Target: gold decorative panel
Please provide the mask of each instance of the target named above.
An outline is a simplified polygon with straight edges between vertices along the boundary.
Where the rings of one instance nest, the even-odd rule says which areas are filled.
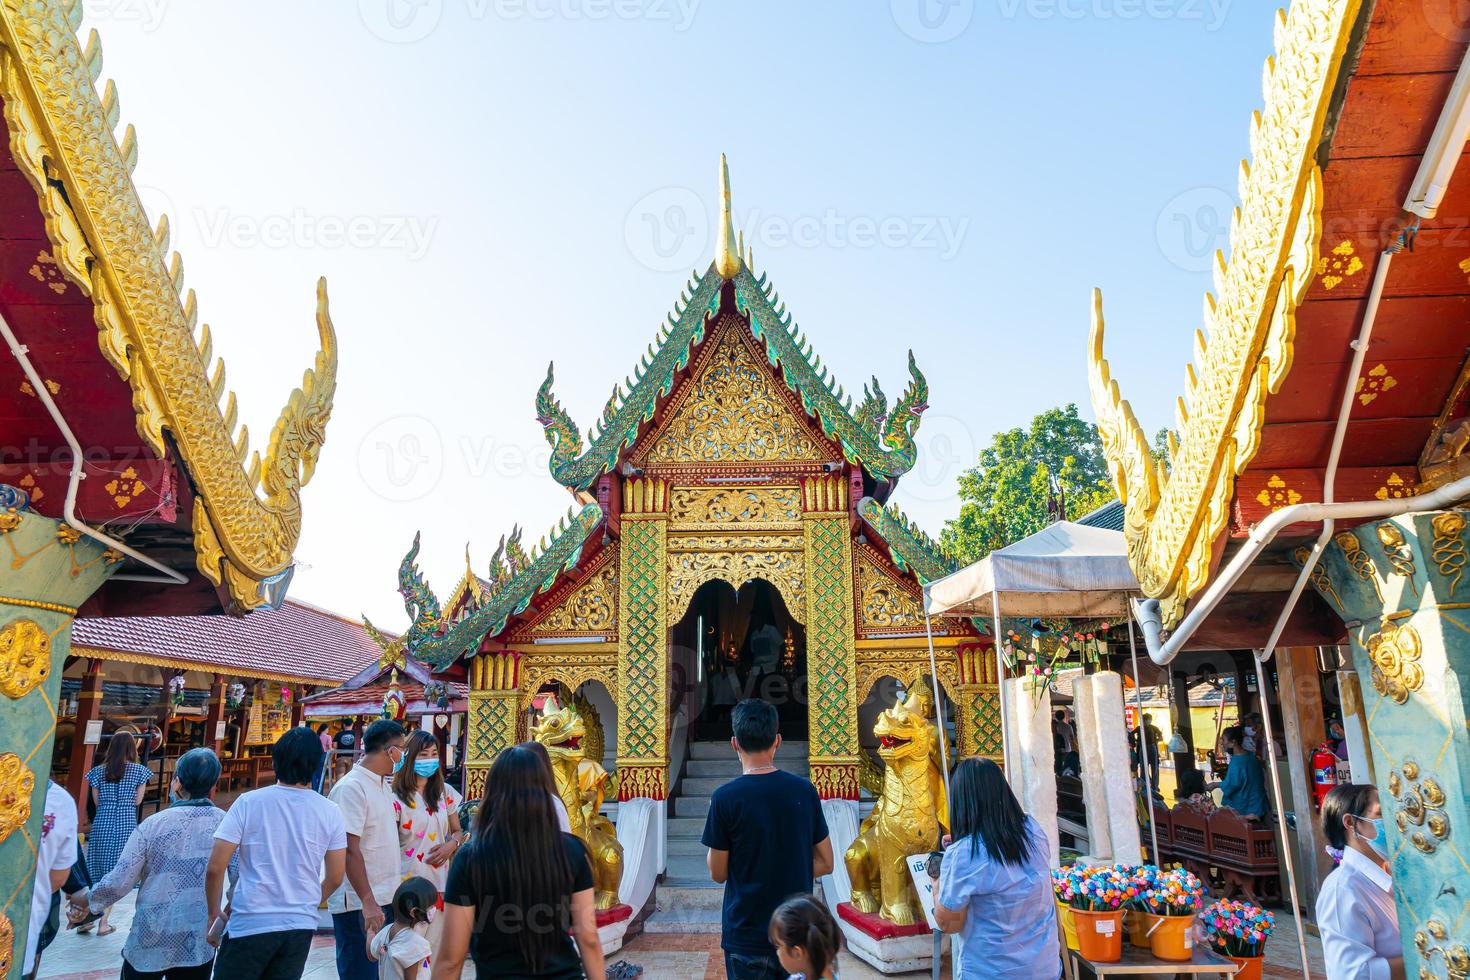
[[[563,601],[531,629],[532,634],[609,633],[617,628],[617,565],[610,561],[562,600]]]
[[[924,626],[924,616],[920,601],[897,580],[860,551],[857,567],[859,595],[858,602],[859,628],[922,630]]]
[[[682,617],[699,586],[716,579],[725,581],[738,590],[745,583],[756,578],[764,579],[779,590],[788,610],[795,619],[805,623],[805,570],[800,538],[792,537],[786,550],[742,551],[721,545],[722,538],[688,539],[694,546],[691,550],[674,550],[683,543],[670,540],[668,562],[669,601],[670,619]]]
[[[0,754],[0,843],[4,842],[16,830],[25,824],[31,813],[31,800],[35,787],[35,775],[16,754],[8,753]]]
[[[1384,622],[1379,632],[1367,639],[1365,646],[1373,664],[1371,676],[1372,682],[1379,694],[1401,705],[1407,702],[1410,694],[1419,690],[1423,686],[1424,672],[1419,662],[1422,650],[1421,638],[1412,625],[1397,626],[1389,622]]]
[[[672,490],[670,500],[670,523],[674,528],[695,526],[710,530],[747,528],[753,525],[776,526],[799,529],[802,511],[800,488],[793,486],[780,487],[680,487]]]
[[[644,464],[705,464],[727,462],[820,462],[832,458],[832,449],[813,436],[810,424],[782,398],[769,367],[752,353],[740,336],[741,330],[732,324],[721,329],[714,351],[644,456]]]
[[[23,697],[49,677],[51,664],[51,640],[49,635],[35,620],[19,618],[0,628],[0,692],[12,699]]]

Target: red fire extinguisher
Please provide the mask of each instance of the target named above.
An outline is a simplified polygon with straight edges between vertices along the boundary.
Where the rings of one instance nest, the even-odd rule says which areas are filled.
[[[1338,784],[1337,771],[1338,758],[1328,745],[1324,744],[1316,749],[1312,756],[1311,765],[1316,808],[1320,810],[1323,800],[1329,791]]]

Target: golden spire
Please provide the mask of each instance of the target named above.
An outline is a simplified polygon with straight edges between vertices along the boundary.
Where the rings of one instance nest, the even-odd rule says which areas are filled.
[[[721,214],[715,261],[716,269],[723,279],[730,280],[739,272],[741,261],[741,253],[736,241],[731,210],[731,195],[728,168],[725,155],[721,154],[720,165]]]

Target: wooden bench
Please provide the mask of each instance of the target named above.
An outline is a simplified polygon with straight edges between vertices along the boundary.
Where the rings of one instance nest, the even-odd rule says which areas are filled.
[[[1242,895],[1253,904],[1280,904],[1281,892],[1277,845],[1273,829],[1245,818],[1231,809],[1220,809],[1210,815],[1207,824],[1211,863],[1218,867],[1224,880],[1226,897],[1231,898]]]

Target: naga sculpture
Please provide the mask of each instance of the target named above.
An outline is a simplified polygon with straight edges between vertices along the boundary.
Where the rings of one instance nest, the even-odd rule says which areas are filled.
[[[566,806],[572,831],[587,845],[593,867],[596,907],[600,910],[612,909],[620,901],[618,892],[623,870],[623,853],[612,823],[600,813],[608,775],[599,762],[587,758],[582,742],[587,736],[586,727],[576,707],[571,705],[546,714],[531,730],[532,737],[545,746],[550,756],[558,794]]]
[[[844,858],[852,886],[851,903],[858,911],[869,914],[876,912],[884,919],[902,927],[925,921],[907,867],[907,858],[936,848],[942,832],[948,830],[948,806],[940,764],[938,733],[929,718],[930,698],[924,689],[914,689],[904,699],[880,715],[873,732],[880,740],[878,753],[884,764],[882,794]]]

